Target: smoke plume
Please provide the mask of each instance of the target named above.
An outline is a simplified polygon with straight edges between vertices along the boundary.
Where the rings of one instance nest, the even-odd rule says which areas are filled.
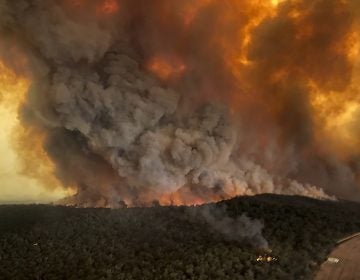
[[[202,215],[205,219],[208,224],[215,230],[223,235],[229,240],[242,242],[246,241],[253,246],[258,249],[268,249],[269,247],[267,240],[262,236],[262,230],[264,226],[261,221],[255,219],[251,219],[245,214],[233,218],[227,215],[225,208],[217,208],[211,205],[206,205],[200,209]]]
[[[19,112],[22,124],[29,132],[17,138],[18,144],[41,138],[42,147],[54,166],[54,174],[64,187],[76,190],[76,195],[62,202],[90,206],[147,205],[156,201],[162,204],[197,204],[242,195],[265,193],[303,195],[319,198],[329,198],[334,195],[341,198],[360,199],[358,178],[360,174],[359,134],[360,84],[357,80],[360,39],[357,29],[360,8],[356,1],[324,0],[245,1],[225,0],[170,1],[166,0],[62,0],[52,1],[32,0],[6,1],[0,2],[0,59],[19,74],[27,76],[31,85]],[[29,146],[24,144],[16,146],[26,162]]]

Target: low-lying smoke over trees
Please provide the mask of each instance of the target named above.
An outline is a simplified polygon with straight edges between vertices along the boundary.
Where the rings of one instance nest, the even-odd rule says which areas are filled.
[[[224,235],[225,238],[241,242],[246,241],[248,242],[256,248],[261,249],[268,249],[269,247],[268,243],[262,235],[262,228],[265,226],[258,220],[252,220],[245,214],[233,218],[227,215],[225,207],[221,208],[217,208],[212,205],[205,205],[200,211],[203,216],[207,222],[212,227],[217,231]]]
[[[360,209],[358,204],[347,202],[321,201],[302,197],[290,196],[261,195],[249,197],[241,197],[215,204],[192,207],[163,207],[116,209],[106,209],[59,207],[39,205],[0,206],[0,279],[117,279],[121,280],[142,279],[160,280],[197,279],[241,280],[268,279],[285,280],[312,279],[319,267],[338,240],[360,230]],[[252,243],[247,237],[257,236],[260,232],[267,241],[271,251],[265,252],[256,248],[261,244]],[[258,257],[267,255],[273,257],[272,261],[263,261]],[[243,217],[243,213],[247,213],[248,218]],[[266,226],[261,230],[261,223]]]
[[[149,205],[154,202],[162,204],[197,204],[236,196],[263,193],[294,194],[323,198],[334,196],[359,199],[358,182],[359,169],[358,130],[357,126],[359,103],[356,75],[358,68],[357,32],[359,8],[355,1],[317,0],[285,1],[272,2],[199,0],[191,1],[70,0],[52,1],[30,0],[13,1],[5,0],[0,3],[0,59],[20,76],[25,76],[31,84],[19,110],[22,124],[26,133],[16,133],[17,148],[27,165],[26,172],[40,180],[52,181],[32,169],[27,150],[32,150],[31,141],[38,141],[54,169],[53,174],[65,188],[73,189],[78,193],[62,202],[90,206]]]

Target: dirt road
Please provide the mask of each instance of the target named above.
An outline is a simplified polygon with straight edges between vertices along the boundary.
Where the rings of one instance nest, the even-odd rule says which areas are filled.
[[[324,262],[321,266],[319,271],[314,280],[360,280],[360,236],[356,236],[352,238],[341,243],[330,253],[329,258],[334,258]]]

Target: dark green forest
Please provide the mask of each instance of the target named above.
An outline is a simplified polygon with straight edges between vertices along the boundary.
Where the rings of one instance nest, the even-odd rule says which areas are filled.
[[[245,213],[251,218],[260,220],[264,225],[262,232],[269,245],[269,250],[259,249],[246,239],[240,240],[230,238],[212,227],[201,214],[201,208],[209,206],[189,207],[164,207],[113,209],[90,209],[45,205],[8,205],[0,206],[0,279],[95,279],[165,279],[267,279],[312,279],[314,274],[339,239],[360,230],[360,205],[348,202],[320,201],[308,198],[291,196],[261,195],[252,197],[241,197],[217,203],[212,207],[224,209],[228,217],[235,218]],[[263,261],[270,257],[271,261]],[[259,256],[264,257],[259,262]]]

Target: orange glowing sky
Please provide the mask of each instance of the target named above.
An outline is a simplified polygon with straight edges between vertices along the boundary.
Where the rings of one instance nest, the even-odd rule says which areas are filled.
[[[0,202],[20,202],[24,201],[31,202],[46,202],[56,200],[66,195],[66,191],[60,189],[53,185],[53,190],[51,190],[36,179],[24,173],[24,169],[22,163],[14,149],[14,132],[20,128],[18,113],[19,107],[29,86],[29,81],[22,77],[17,76],[2,64],[0,62],[0,128],[1,130],[0,137]],[[41,159],[37,158],[32,164],[39,167]]]

